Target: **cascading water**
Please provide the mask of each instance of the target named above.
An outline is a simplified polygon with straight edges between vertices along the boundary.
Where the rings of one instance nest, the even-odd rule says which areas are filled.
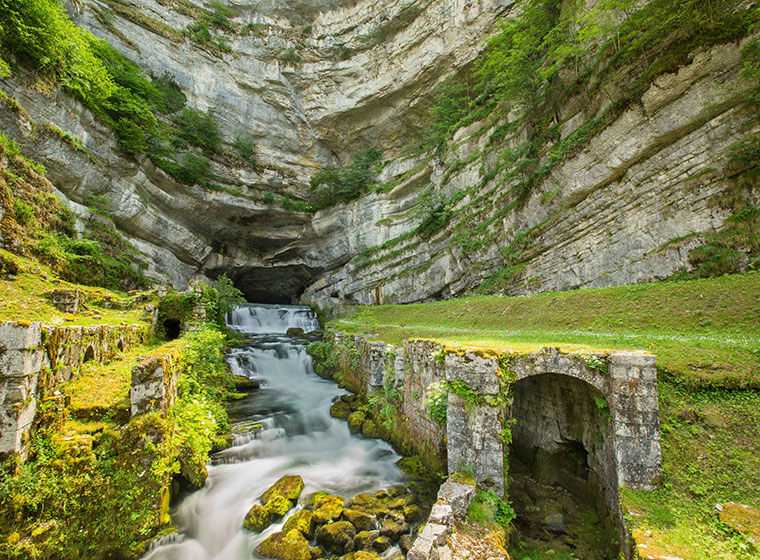
[[[259,333],[245,345],[232,350],[227,360],[234,373],[259,380],[262,386],[257,392],[231,406],[232,433],[236,436],[232,447],[216,455],[208,469],[208,477],[205,487],[184,499],[172,517],[181,535],[159,543],[145,556],[145,560],[250,560],[258,543],[282,527],[282,522],[276,523],[260,534],[253,534],[241,528],[245,515],[263,492],[282,476],[290,474],[301,475],[305,484],[302,498],[317,490],[342,495],[347,499],[359,493],[382,489],[401,483],[403,476],[395,463],[399,457],[386,442],[352,436],[345,422],[331,418],[329,408],[333,399],[344,392],[333,383],[317,377],[303,342],[281,335],[290,327],[299,327],[308,332],[319,327],[316,318],[308,307],[247,305],[236,309],[228,319],[231,327],[243,333]]]

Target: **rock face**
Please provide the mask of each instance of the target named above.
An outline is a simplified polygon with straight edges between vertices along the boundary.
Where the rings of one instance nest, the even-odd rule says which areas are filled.
[[[174,3],[155,0],[94,0],[72,14],[76,22],[105,39],[153,75],[171,74],[195,108],[214,111],[228,146],[239,134],[251,135],[257,143],[257,170],[216,156],[211,167],[220,190],[179,184],[145,158],[123,157],[110,130],[76,100],[61,91],[40,94],[32,76],[17,73],[0,81],[1,90],[18,101],[24,111],[0,108],[0,128],[47,168],[48,175],[76,213],[86,217],[89,195],[108,196],[108,211],[117,226],[143,255],[147,277],[183,288],[191,278],[228,273],[250,299],[289,301],[299,298],[328,307],[348,303],[409,302],[463,294],[512,262],[500,249],[528,243],[505,291],[512,293],[612,285],[660,279],[689,266],[688,253],[732,214],[717,202],[731,189],[725,154],[749,117],[741,109],[740,45],[729,44],[693,54],[685,67],[658,78],[648,91],[575,154],[558,165],[524,201],[502,217],[499,208],[511,201],[498,173],[489,179],[500,155],[487,142],[495,123],[479,122],[459,131],[446,161],[404,155],[405,148],[419,139],[437,82],[472,63],[501,17],[511,17],[519,10],[511,0],[429,0],[407,3],[384,0],[294,0],[290,2],[229,2],[238,32],[222,34],[232,52],[220,53],[185,39],[180,32],[194,22],[191,6],[201,9],[201,2]],[[285,209],[282,196],[306,199],[311,175],[324,164],[345,163],[352,152],[375,145],[382,148],[386,164],[378,181],[396,184],[387,192],[371,192],[361,199],[311,214]],[[422,219],[414,210],[425,189],[446,197],[474,186],[452,209],[455,216],[471,220],[470,229],[485,223],[494,235],[472,251],[452,241],[456,220],[430,238],[411,233]],[[572,97],[557,108],[558,132],[563,139],[604,110],[610,101],[601,94],[596,98]],[[48,122],[82,140],[86,153],[43,126]],[[283,53],[291,51],[302,61],[285,63]],[[520,131],[505,142],[518,144]]]

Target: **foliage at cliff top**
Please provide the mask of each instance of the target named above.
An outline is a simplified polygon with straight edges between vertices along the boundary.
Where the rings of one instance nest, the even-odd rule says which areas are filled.
[[[383,340],[397,343],[409,337],[428,337],[446,341],[522,351],[535,351],[544,346],[560,346],[572,351],[580,349],[647,349],[657,356],[659,372],[695,386],[760,387],[760,278],[760,271],[709,279],[632,285],[620,287],[543,293],[524,297],[479,296],[421,304],[374,306],[365,307],[334,322],[334,326],[343,330],[379,333]]]

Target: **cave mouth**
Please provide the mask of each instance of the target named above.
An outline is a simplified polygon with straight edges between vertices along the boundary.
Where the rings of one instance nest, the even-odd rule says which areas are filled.
[[[572,555],[585,560],[615,560],[619,556],[618,526],[608,506],[610,490],[616,494],[616,481],[607,459],[609,451],[607,446],[608,422],[605,411],[598,404],[603,395],[595,388],[580,380],[559,374],[543,374],[521,380],[514,384],[512,415],[515,421],[512,431],[513,442],[509,450],[509,494],[517,517],[514,523],[517,538],[531,552],[545,553],[549,550]],[[606,488],[614,483],[615,489]]]
[[[181,329],[181,325],[179,320],[175,319],[165,319],[163,323],[165,333],[168,340],[174,340],[178,338],[180,334]]]
[[[254,266],[245,266],[225,268],[209,271],[210,275],[216,278],[222,274],[227,274],[234,284],[243,294],[248,303],[279,304],[296,304],[307,286],[314,282],[318,276],[318,271],[305,265],[273,265],[268,267]]]

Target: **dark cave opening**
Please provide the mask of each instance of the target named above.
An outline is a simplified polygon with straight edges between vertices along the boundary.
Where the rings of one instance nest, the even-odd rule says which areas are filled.
[[[166,338],[169,340],[173,340],[179,337],[181,329],[181,325],[179,320],[175,319],[167,319],[163,321],[164,330],[166,334]]]
[[[568,376],[556,374],[541,374],[518,381],[514,386],[512,415],[515,421],[512,431],[513,442],[509,450],[509,492],[517,517],[514,523],[518,539],[530,549],[542,551],[552,550],[574,555],[585,560],[611,560],[617,558],[620,550],[617,540],[618,528],[608,505],[609,493],[616,494],[616,475],[610,471],[607,422],[604,411],[598,404],[603,395],[589,384]]]
[[[280,304],[294,304],[298,302],[306,287],[316,280],[319,272],[305,265],[273,265],[267,267],[249,266],[209,271],[210,276],[217,277],[223,273],[227,274],[249,303]]]

